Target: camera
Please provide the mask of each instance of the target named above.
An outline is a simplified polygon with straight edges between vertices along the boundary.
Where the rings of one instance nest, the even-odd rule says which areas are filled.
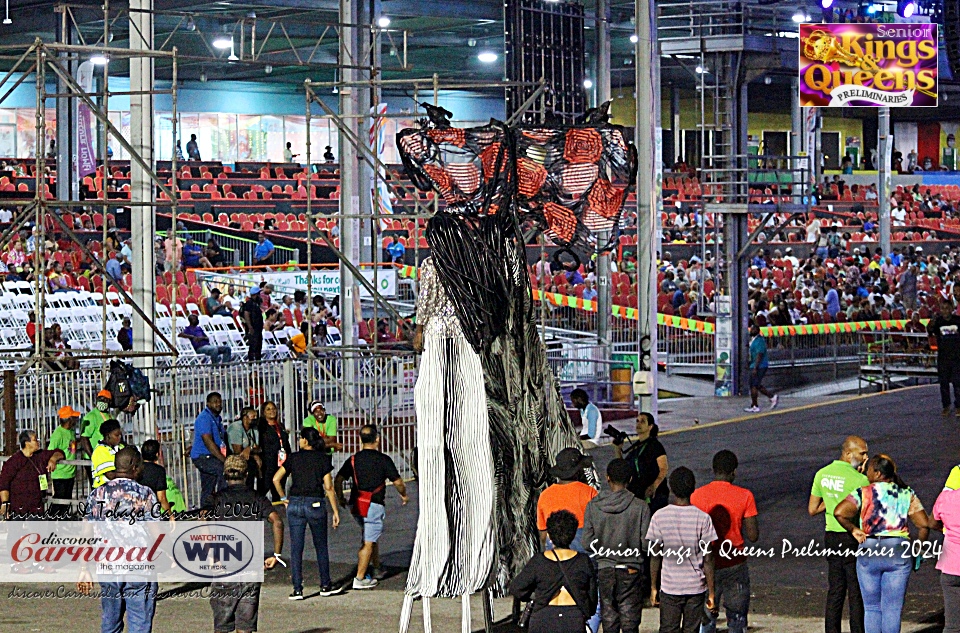
[[[612,443],[615,445],[621,445],[629,438],[629,434],[623,431],[617,429],[611,425],[609,425],[603,429],[604,434],[612,438]]]

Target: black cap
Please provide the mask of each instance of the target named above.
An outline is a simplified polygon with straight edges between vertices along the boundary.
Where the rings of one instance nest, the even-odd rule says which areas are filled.
[[[562,450],[556,457],[556,465],[551,467],[549,471],[550,475],[558,479],[573,479],[584,469],[591,466],[593,462],[592,456],[584,455],[578,448],[571,447]]]

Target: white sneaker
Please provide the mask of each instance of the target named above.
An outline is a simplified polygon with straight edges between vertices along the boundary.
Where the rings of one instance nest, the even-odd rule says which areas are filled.
[[[760,408],[757,406],[750,406],[744,409],[745,412],[754,413],[760,412]]]
[[[770,409],[772,410],[776,408],[778,404],[779,398],[778,394],[774,394],[771,399],[770,402]]]
[[[370,578],[370,579],[365,578],[363,579],[354,578],[352,586],[353,590],[363,590],[374,589],[378,585],[378,581],[375,579]]]

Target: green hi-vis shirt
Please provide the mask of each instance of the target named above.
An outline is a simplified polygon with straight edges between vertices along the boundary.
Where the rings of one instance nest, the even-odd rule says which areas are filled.
[[[105,413],[101,412],[97,409],[93,409],[84,416],[81,421],[81,429],[80,436],[89,438],[91,446],[95,449],[103,438],[100,432],[101,425],[106,421],[115,418],[109,413]]]
[[[328,414],[323,425],[319,425],[315,416],[310,413],[303,421],[302,426],[316,428],[321,435],[328,437],[336,437],[337,433],[338,419],[334,416]],[[328,452],[332,455],[335,451],[331,448]]]
[[[49,441],[48,450],[54,450],[58,449],[63,451],[66,460],[72,460],[76,459],[76,447],[77,443],[76,438],[75,431],[71,429],[69,430],[62,426],[58,426],[53,432]],[[76,471],[76,466],[64,464],[61,461],[51,475],[52,479],[74,479]]]
[[[859,488],[869,485],[867,477],[859,472],[848,463],[841,460],[836,460],[817,472],[814,479],[811,494],[824,500],[826,515],[826,532],[847,532],[836,519],[834,513],[837,505],[851,493]]]

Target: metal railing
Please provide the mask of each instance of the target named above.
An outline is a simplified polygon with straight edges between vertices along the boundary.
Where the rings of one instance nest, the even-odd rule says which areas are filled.
[[[888,390],[895,379],[916,378],[937,378],[937,352],[931,348],[928,335],[924,333],[912,333],[888,330],[870,332],[862,331],[857,333],[857,358],[859,362],[858,393],[861,393],[864,385],[878,386],[882,390]]]
[[[413,402],[413,390],[417,374],[417,363],[412,353],[367,353],[330,347],[329,356],[314,360],[314,384],[308,384],[308,361],[295,359],[223,365],[200,365],[184,367],[159,367],[149,371],[156,411],[156,428],[149,428],[143,411],[133,416],[121,415],[125,444],[140,446],[146,439],[155,438],[161,440],[165,466],[190,503],[195,504],[199,490],[199,475],[188,458],[193,438],[193,422],[204,407],[207,394],[216,390],[224,397],[224,424],[237,418],[242,406],[270,401],[277,403],[282,421],[291,434],[291,443],[296,446],[296,436],[311,400],[326,402],[328,413],[339,417],[338,439],[345,447],[333,457],[335,468],[360,448],[358,430],[365,424],[375,424],[380,428],[382,450],[392,457],[404,479],[413,476],[412,452],[416,444],[416,425]],[[15,397],[18,429],[34,429],[45,443],[56,426],[56,411],[66,403],[80,410],[88,410],[105,382],[100,372],[70,371],[55,373],[28,373],[18,377]]]
[[[224,253],[227,266],[228,265],[253,265],[253,258],[257,245],[256,241],[225,234],[208,229],[178,230],[177,233],[185,239],[189,234],[197,242],[205,245],[209,239],[214,238]],[[275,260],[277,265],[298,261],[299,257],[299,250],[283,246],[275,245]]]
[[[725,0],[689,0],[685,2],[665,2],[657,4],[658,14],[657,28],[659,40],[694,39],[754,35],[765,36],[778,34],[791,29],[796,30],[791,18],[796,9],[796,2],[791,8],[786,3],[761,6]]]

